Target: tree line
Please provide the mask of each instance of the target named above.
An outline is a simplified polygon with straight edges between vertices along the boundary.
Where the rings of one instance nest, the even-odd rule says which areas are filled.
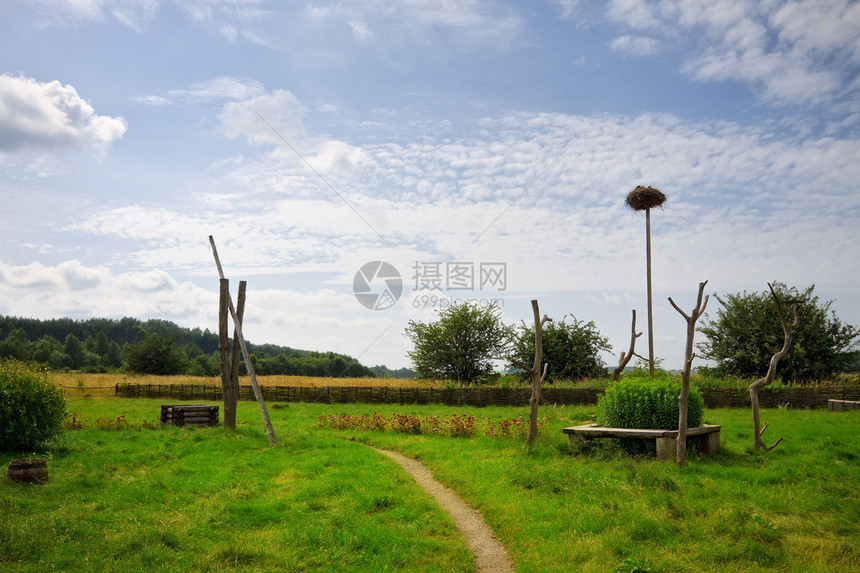
[[[529,364],[535,353],[534,327],[523,323],[519,326],[504,324],[499,308],[460,304],[440,310],[437,320],[424,323],[410,320],[404,333],[414,345],[409,354],[418,377],[451,379],[471,384],[492,382],[496,366],[503,362],[509,372],[515,372],[525,378],[525,373],[516,364]],[[714,296],[721,306],[713,316],[705,315],[704,324],[696,330],[705,337],[697,346],[700,358],[712,361],[711,366],[699,366],[699,373],[714,377],[760,378],[767,371],[770,359],[783,343],[783,332],[777,309],[768,291],[746,292]],[[842,322],[832,309],[832,301],[822,301],[813,293],[815,285],[802,289],[774,282],[775,292],[784,300],[798,301],[799,325],[789,352],[779,363],[776,375],[786,382],[799,383],[821,382],[843,373],[860,373],[860,328]],[[607,338],[600,333],[595,324],[569,315],[545,325],[542,333],[543,359],[548,365],[547,381],[608,377],[608,372],[600,354],[612,350]]]
[[[128,317],[116,320],[101,318],[78,320],[67,318],[43,320],[0,315],[0,359],[12,358],[27,362],[38,362],[56,370],[73,370],[96,373],[122,371],[158,375],[181,374],[200,376],[219,375],[218,335],[206,329],[181,327],[172,322],[159,319],[140,320]],[[374,377],[375,373],[350,356],[329,352],[306,351],[272,344],[255,344],[248,342],[250,357],[257,373],[261,375],[293,375],[335,377]],[[244,375],[244,362],[239,371]]]

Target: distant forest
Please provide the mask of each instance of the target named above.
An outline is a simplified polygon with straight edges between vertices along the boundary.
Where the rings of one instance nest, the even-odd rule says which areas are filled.
[[[77,320],[66,318],[43,320],[0,315],[0,359],[9,358],[43,363],[56,370],[76,370],[91,372],[129,371],[158,374],[183,374],[214,377],[219,374],[218,335],[206,329],[181,327],[170,321],[155,319],[144,321],[128,317],[117,320],[100,318]],[[384,366],[366,367],[350,356],[328,352],[305,351],[272,344],[246,343],[256,373],[260,375],[295,375],[333,377],[399,377],[398,373],[411,374],[409,369],[392,371]],[[241,369],[244,375],[245,368],[242,362]]]

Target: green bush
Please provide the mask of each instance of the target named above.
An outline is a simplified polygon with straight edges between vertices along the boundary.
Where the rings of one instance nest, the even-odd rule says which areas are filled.
[[[651,429],[677,429],[679,414],[678,396],[681,390],[681,382],[670,380],[653,380],[637,378],[629,378],[609,386],[604,395],[599,398],[597,409],[597,421],[601,426],[608,427]],[[696,427],[702,424],[704,412],[704,401],[702,395],[695,386],[691,386],[688,401],[688,427]]]
[[[15,360],[0,362],[0,451],[19,451],[36,449],[60,433],[66,413],[66,402],[61,389],[49,382],[44,369]]]

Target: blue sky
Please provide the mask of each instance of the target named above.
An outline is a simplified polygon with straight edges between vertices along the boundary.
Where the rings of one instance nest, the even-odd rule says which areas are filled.
[[[631,309],[638,309],[638,330],[645,329],[644,217],[624,206],[625,195],[637,185],[657,186],[669,197],[664,209],[652,214],[656,353],[667,367],[681,367],[686,324],[667,302],[669,295],[689,313],[700,281],[708,280],[707,293],[762,291],[774,280],[801,287],[813,284],[844,321],[860,325],[860,251],[856,221],[860,215],[860,3],[835,0],[662,0],[492,2],[457,0],[290,2],[195,0],[33,0],[0,4],[0,313],[27,317],[160,317],[188,326],[217,329],[217,275],[207,239],[213,234],[228,278],[249,281],[245,331],[248,340],[347,353],[367,364],[408,365],[407,321],[432,319],[437,306],[453,299],[497,300],[508,322],[530,321],[532,297],[549,316],[594,321],[615,347],[610,366],[629,341]],[[396,304],[382,310],[366,309],[353,294],[355,272],[369,261],[387,261],[401,273],[405,289]],[[504,269],[504,283],[479,280],[481,266]],[[415,288],[436,267],[442,272],[439,290]],[[457,282],[454,272],[475,272],[473,283]],[[380,293],[385,281],[369,281]]]

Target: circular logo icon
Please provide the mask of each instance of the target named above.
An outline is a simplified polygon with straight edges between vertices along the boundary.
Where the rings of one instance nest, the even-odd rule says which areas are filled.
[[[373,261],[362,265],[355,275],[353,285],[354,294],[360,303],[367,308],[373,310],[385,310],[394,305],[402,294],[403,284],[400,274],[394,266],[384,261]]]

